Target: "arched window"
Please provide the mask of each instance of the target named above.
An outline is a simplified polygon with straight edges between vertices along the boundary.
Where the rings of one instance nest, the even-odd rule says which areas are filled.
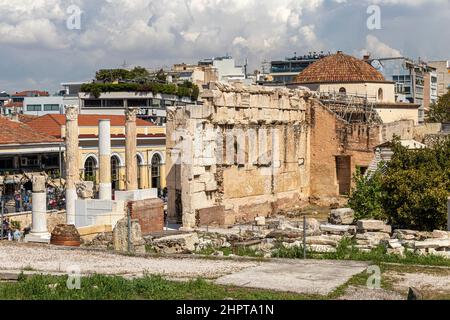
[[[346,88],[342,87],[339,89],[339,93],[343,95],[346,95]]]
[[[114,190],[118,190],[119,188],[119,179],[120,181],[119,166],[120,162],[117,156],[112,156],[111,159],[111,175],[112,189]]]
[[[383,96],[383,91],[381,87],[378,91],[378,101],[383,101],[384,97]]]
[[[152,178],[151,176],[152,184],[152,188],[156,188],[160,189],[161,187],[161,164],[162,160],[159,154],[155,154],[152,158],[151,163],[151,172]]]
[[[88,157],[90,158],[86,159],[84,167],[84,180],[86,181],[90,181],[95,182],[96,180],[96,166],[97,168],[96,160],[92,157]]]

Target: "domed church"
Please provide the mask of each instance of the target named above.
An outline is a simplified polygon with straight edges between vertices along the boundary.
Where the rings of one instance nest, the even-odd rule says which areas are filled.
[[[331,95],[337,97],[354,97],[363,98],[373,104],[384,123],[394,122],[400,120],[413,120],[418,124],[418,111],[419,105],[407,103],[397,103],[395,96],[395,83],[391,81],[387,81],[382,74],[367,62],[356,58],[339,51],[337,53],[323,58],[310,65],[296,77],[294,83],[287,85],[292,88],[299,87],[306,87],[313,91],[317,91],[322,95]]]

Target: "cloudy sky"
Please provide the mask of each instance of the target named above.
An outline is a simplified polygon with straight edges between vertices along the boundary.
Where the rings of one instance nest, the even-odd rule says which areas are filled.
[[[0,90],[45,89],[53,93],[58,90],[60,82],[69,81],[90,80],[97,69],[119,67],[126,62],[129,66],[140,65],[150,68],[162,67],[181,62],[191,63],[203,58],[231,54],[241,63],[248,57],[251,69],[259,68],[262,60],[280,59],[291,55],[323,50],[332,52],[340,50],[359,57],[368,50],[374,56],[392,56],[401,55],[429,60],[450,59],[450,0],[13,0],[0,0]],[[370,5],[378,5],[381,13],[381,29],[370,30],[367,26],[369,15],[366,11]],[[79,30],[77,23],[77,7],[82,11]]]

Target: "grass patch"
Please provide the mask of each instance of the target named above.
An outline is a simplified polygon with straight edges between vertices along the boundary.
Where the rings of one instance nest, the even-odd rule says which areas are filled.
[[[375,263],[396,263],[409,265],[440,266],[450,267],[450,259],[436,255],[421,255],[405,250],[404,255],[394,254],[388,254],[385,245],[380,245],[368,252],[361,251],[360,249],[355,246],[355,241],[349,238],[343,238],[339,243],[336,249],[336,252],[330,253],[325,253],[307,252],[307,258],[334,260],[369,261]],[[303,249],[300,245],[288,249],[280,244],[271,256],[278,258],[301,259],[303,258]]]
[[[248,257],[263,258],[265,254],[258,250],[248,247],[235,247],[221,248],[217,249],[211,246],[207,247],[203,248],[196,253],[198,254],[208,256],[212,255],[219,251],[223,253],[224,256],[236,255],[237,256]]]
[[[29,265],[28,265],[24,267],[23,270],[24,271],[35,271],[35,269]]]
[[[109,300],[222,300],[226,299],[247,300],[301,300],[324,299],[320,296],[308,295],[302,295],[264,290],[256,290],[243,288],[222,286],[213,284],[201,279],[185,282],[168,281],[158,276],[149,276],[140,279],[128,280],[121,277],[97,275],[81,278],[81,289],[69,290],[67,286],[68,277],[36,275],[29,277],[21,276],[17,283],[0,283],[0,300]]]

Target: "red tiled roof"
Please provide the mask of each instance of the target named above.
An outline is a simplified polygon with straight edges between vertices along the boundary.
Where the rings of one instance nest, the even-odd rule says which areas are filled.
[[[3,107],[6,108],[23,108],[23,103],[21,102],[8,102],[6,103],[5,103]]]
[[[23,123],[19,122],[15,122],[4,117],[0,117],[0,145],[13,144],[19,144],[42,143],[55,143],[61,141],[53,136],[46,135],[33,129],[29,126]]]
[[[56,137],[61,137],[61,127],[66,124],[66,119],[65,115],[53,114],[47,114],[49,115],[42,116],[27,123],[31,126],[31,127],[40,132]],[[78,123],[80,127],[98,126],[99,120],[111,120],[111,126],[125,126],[125,116],[117,115],[78,115]],[[141,119],[137,119],[137,126],[154,126],[154,124]]]
[[[27,123],[37,118],[38,118],[38,116],[30,115],[20,114],[18,115],[19,117],[19,121],[23,123]]]
[[[383,75],[366,62],[345,54],[338,52],[337,54],[331,55],[323,58],[308,66],[304,71],[300,73],[294,81],[294,83],[300,84],[327,83],[372,82],[387,82]]]
[[[45,91],[33,90],[25,90],[27,91],[16,92],[13,96],[17,97],[21,97],[38,96],[49,96],[49,93]]]

